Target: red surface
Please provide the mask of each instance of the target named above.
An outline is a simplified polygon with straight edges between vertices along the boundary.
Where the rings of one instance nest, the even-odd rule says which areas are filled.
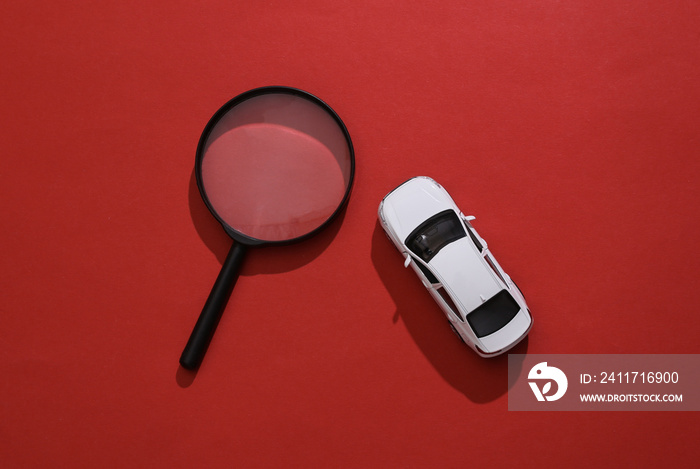
[[[468,465],[536,467],[551,463],[565,467],[693,467],[698,458],[696,412],[559,413],[507,412],[506,358],[482,360],[458,343],[440,313],[376,225],[376,208],[384,194],[412,175],[431,175],[446,187],[464,211],[477,216],[475,226],[525,293],[536,320],[528,341],[514,351],[533,353],[698,353],[698,205],[700,93],[700,6],[695,2],[445,2],[408,5],[404,2],[120,2],[5,2],[0,11],[3,164],[0,185],[3,220],[0,281],[0,457],[3,467],[289,467],[462,467]],[[252,251],[202,367],[195,376],[179,370],[177,360],[231,242],[199,200],[192,173],[196,145],[205,123],[219,106],[241,91],[271,83],[295,86],[319,95],[341,115],[352,135],[357,155],[356,183],[345,215],[309,243]]]

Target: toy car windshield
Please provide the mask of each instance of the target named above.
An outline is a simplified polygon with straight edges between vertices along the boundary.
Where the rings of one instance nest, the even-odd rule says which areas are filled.
[[[457,215],[453,210],[448,209],[433,216],[417,227],[406,239],[405,244],[411,251],[427,263],[445,246],[467,235]]]
[[[475,309],[474,311],[467,315],[467,319],[477,337],[481,338],[497,331],[501,329],[513,319],[520,309],[520,306],[506,290],[501,291]]]

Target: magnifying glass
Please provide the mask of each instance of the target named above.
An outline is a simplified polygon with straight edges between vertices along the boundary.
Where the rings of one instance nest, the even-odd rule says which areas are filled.
[[[234,98],[218,110],[205,127],[197,148],[195,166],[196,182],[206,206],[234,241],[182,354],[179,362],[185,369],[197,369],[200,365],[234,286],[247,249],[254,246],[287,244],[307,239],[328,225],[348,201],[353,181],[355,165],[353,146],[347,129],[337,114],[325,103],[310,93],[294,88],[275,86],[250,90]]]

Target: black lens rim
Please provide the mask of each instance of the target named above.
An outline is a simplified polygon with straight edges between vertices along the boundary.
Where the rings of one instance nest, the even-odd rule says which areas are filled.
[[[206,125],[200,137],[196,152],[195,165],[195,172],[196,182],[201,196],[208,209],[222,226],[228,235],[236,241],[249,246],[268,245],[281,245],[294,243],[311,237],[329,225],[344,208],[348,201],[353,185],[355,173],[355,157],[353,145],[347,128],[336,112],[326,103],[315,95],[297,88],[285,86],[264,86],[241,93],[227,102],[214,114]],[[204,186],[202,174],[202,162],[207,141],[212,131],[216,125],[230,110],[244,101],[265,94],[288,94],[303,98],[315,104],[326,111],[334,120],[341,130],[346,140],[350,156],[350,171],[349,180],[343,198],[334,212],[330,215],[328,219],[312,231],[298,237],[286,240],[263,240],[251,237],[236,230],[226,223],[219,215],[213,207],[206,193]]]

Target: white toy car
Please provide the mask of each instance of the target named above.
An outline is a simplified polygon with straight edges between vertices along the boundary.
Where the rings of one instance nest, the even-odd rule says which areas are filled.
[[[396,247],[405,257],[404,267],[411,265],[427,289],[444,312],[454,332],[481,357],[492,357],[504,353],[523,339],[532,327],[533,321],[521,291],[501,268],[488,249],[487,244],[469,223],[475,217],[463,215],[450,196],[440,184],[428,177],[415,177],[405,182],[389,193],[380,203],[378,215],[383,228]]]

